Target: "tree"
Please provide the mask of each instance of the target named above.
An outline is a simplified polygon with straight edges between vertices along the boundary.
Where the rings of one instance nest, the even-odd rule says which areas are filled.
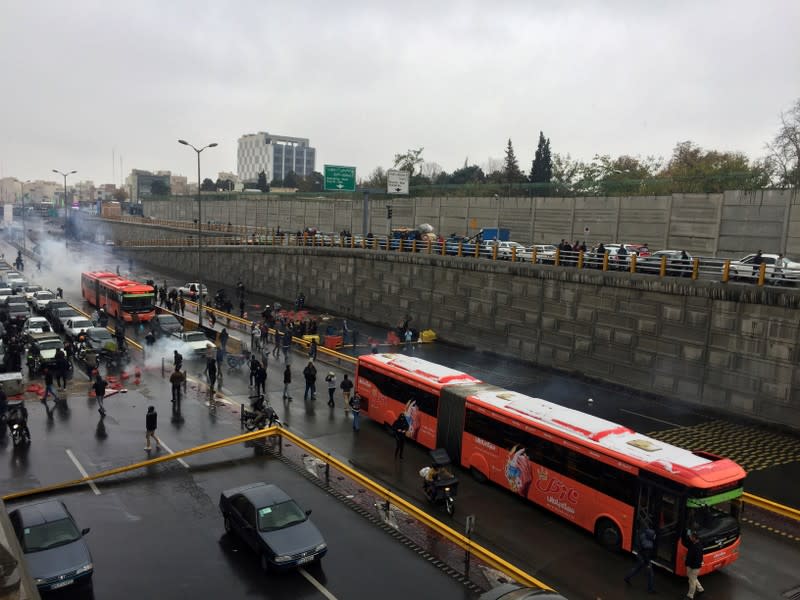
[[[118,188],[113,192],[112,196],[116,201],[121,202],[125,201],[128,197],[128,192],[123,188]]]
[[[443,171],[442,167],[436,162],[430,162],[426,161],[421,164],[420,170],[420,174],[427,178],[431,181],[435,180],[438,175]]]
[[[775,184],[781,187],[791,187],[796,188],[800,187],[800,99],[798,99],[789,111],[780,113],[781,125],[778,132],[773,139],[767,146],[769,153],[768,160],[775,172]]]
[[[514,151],[511,139],[509,138],[508,140],[503,168],[503,178],[506,183],[516,183],[524,181],[525,178],[520,169]]]
[[[381,166],[377,166],[370,174],[369,177],[361,183],[369,188],[385,190],[387,185],[387,175],[385,170]]]
[[[269,185],[267,184],[266,173],[262,170],[258,175],[256,187],[258,189],[263,193],[269,192]]]
[[[532,165],[529,180],[534,183],[550,183],[553,175],[553,168],[550,145],[550,140],[544,137],[543,132],[540,131],[540,134],[537,147]]]
[[[424,149],[425,148],[421,147],[417,149],[409,149],[405,154],[395,154],[394,161],[394,167],[402,170],[410,171],[410,177],[413,176],[417,166],[422,164],[424,160],[421,155]]]
[[[225,191],[228,192],[233,191],[235,186],[234,182],[230,179],[226,179],[218,178],[215,184],[217,190]]]
[[[291,169],[290,171],[286,173],[283,183],[286,188],[298,188],[298,175]]]
[[[169,185],[164,182],[160,180],[153,180],[150,187],[150,191],[151,195],[156,196],[166,196],[170,195],[170,189]]]
[[[768,164],[761,162],[751,163],[745,155],[739,152],[706,151],[690,141],[685,141],[677,144],[669,161],[664,169],[658,173],[658,178],[669,178],[670,192],[718,192],[734,189],[755,189],[763,187],[769,182],[769,173]]]
[[[485,175],[482,169],[476,165],[466,166],[453,172],[450,178],[450,184],[468,184],[483,183],[485,180]]]
[[[209,178],[204,178],[201,184],[200,190],[204,192],[213,192],[217,189],[214,181]]]

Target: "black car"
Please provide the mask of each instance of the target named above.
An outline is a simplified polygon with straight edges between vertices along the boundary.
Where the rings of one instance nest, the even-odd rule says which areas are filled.
[[[22,296],[10,296],[0,308],[0,320],[7,321],[13,321],[21,324],[25,322],[29,316],[28,304]]]
[[[94,327],[86,330],[85,334],[86,338],[85,343],[90,347],[99,353],[115,352],[117,349],[117,344],[115,338],[106,328],[100,327]]]
[[[55,331],[60,332],[65,332],[65,323],[72,318],[82,316],[73,308],[68,306],[64,307],[56,308],[49,319]]]
[[[160,337],[167,336],[174,336],[179,337],[179,335],[183,330],[183,326],[179,320],[174,316],[170,314],[158,314],[152,319],[150,324],[156,336]]]
[[[253,483],[221,492],[219,507],[222,513],[226,532],[237,535],[240,539],[259,555],[262,568],[284,570],[313,562],[319,563],[327,551],[327,546],[320,532],[308,517],[311,511],[303,511],[292,498],[274,484]]]
[[[32,378],[44,368],[54,368],[56,364],[56,353],[59,349],[63,350],[64,348],[61,338],[56,333],[45,333],[33,334],[29,335],[30,341],[28,346],[27,363],[29,370],[29,374]]]
[[[16,508],[9,513],[9,518],[23,551],[28,570],[40,591],[48,591],[78,585],[90,585],[93,572],[93,559],[83,537],[90,532],[88,528],[80,530],[63,502],[59,500],[46,500]]]
[[[48,302],[43,312],[43,314],[52,324],[54,320],[58,320],[57,319],[56,311],[61,308],[69,308],[70,306],[68,302],[62,299],[53,299]]]

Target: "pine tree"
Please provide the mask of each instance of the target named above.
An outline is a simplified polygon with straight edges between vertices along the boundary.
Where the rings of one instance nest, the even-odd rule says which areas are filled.
[[[263,192],[270,191],[267,183],[266,175],[265,171],[262,170],[258,175],[257,183],[256,188]]]
[[[514,183],[522,181],[525,179],[519,167],[518,162],[515,156],[511,139],[509,138],[505,154],[505,157],[503,173],[504,180],[509,183]]]
[[[534,183],[549,183],[552,178],[553,169],[551,152],[549,139],[544,137],[543,132],[540,131],[540,135],[534,160],[533,159],[530,175],[530,181]]]

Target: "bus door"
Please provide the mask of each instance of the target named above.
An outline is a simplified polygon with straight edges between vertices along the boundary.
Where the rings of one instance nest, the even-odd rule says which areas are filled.
[[[640,532],[645,528],[652,528],[657,535],[654,561],[674,571],[678,541],[680,534],[681,496],[673,490],[669,490],[655,484],[640,480],[640,488],[636,519],[636,528],[634,532],[634,548],[638,547],[636,541]]]

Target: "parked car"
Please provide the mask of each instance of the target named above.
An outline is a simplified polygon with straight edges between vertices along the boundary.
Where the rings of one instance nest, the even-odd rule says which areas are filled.
[[[68,339],[76,339],[79,335],[81,331],[86,331],[94,326],[92,322],[81,314],[80,316],[69,318],[64,322],[64,332]]]
[[[2,303],[10,296],[14,295],[13,289],[9,287],[0,287],[0,303]]]
[[[690,276],[692,271],[693,258],[686,253],[686,258],[682,258],[684,252],[680,250],[661,250],[655,252],[648,256],[637,259],[637,271],[647,273],[660,273],[662,255],[667,257],[666,272],[667,276]]]
[[[183,293],[184,296],[190,299],[194,299],[197,294],[197,290],[201,289],[201,284],[196,282],[189,282],[184,284],[184,286],[179,287],[178,291]],[[206,285],[202,285],[202,292],[204,299],[207,297],[208,291]]]
[[[179,335],[183,330],[183,325],[176,317],[170,314],[157,314],[151,321],[151,326],[156,335],[160,337],[169,336],[179,337]]]
[[[30,341],[28,346],[27,363],[30,378],[39,373],[45,367],[51,368],[55,366],[55,357],[57,350],[64,348],[62,340],[57,334],[51,332],[49,333],[31,334],[29,337]]]
[[[40,314],[44,312],[49,302],[56,299],[56,295],[52,292],[48,290],[42,290],[34,293],[32,301],[33,310]]]
[[[800,279],[800,264],[796,261],[783,257],[782,264],[778,265],[779,254],[761,254],[762,261],[766,265],[766,279],[768,283],[777,284],[796,285]],[[757,254],[749,254],[741,259],[730,262],[730,278],[736,280],[746,280],[753,281],[757,279],[759,274],[759,266],[756,262]]]
[[[59,499],[35,502],[16,508],[9,513],[9,518],[23,551],[28,570],[40,591],[50,591],[70,586],[85,585],[91,586],[93,571],[93,559],[84,538],[89,532],[88,528],[80,530],[65,504]]]
[[[202,331],[194,330],[195,331],[184,332],[178,335],[183,343],[180,352],[187,360],[192,359],[200,359],[205,358],[208,347],[211,343]]]
[[[536,264],[554,264],[557,248],[555,245],[547,244],[542,244],[540,245],[534,245],[529,249],[532,256],[534,249],[536,253]]]
[[[23,291],[23,294],[27,302],[31,302],[33,298],[34,292],[42,291],[42,287],[38,285],[26,285]]]
[[[32,334],[47,333],[52,332],[52,328],[49,322],[45,317],[39,316],[33,316],[28,318],[22,330],[23,336],[26,340],[29,339]]]
[[[284,570],[313,562],[319,563],[327,551],[327,545],[321,533],[309,518],[311,511],[303,511],[293,499],[276,485],[258,482],[223,491],[218,504],[222,513],[226,532],[237,536],[259,556],[262,568],[266,571],[271,569]]]
[[[491,258],[494,254],[494,248],[497,247],[497,253],[496,255],[498,260],[510,260],[515,253],[516,260],[522,262],[531,260],[532,252],[528,250],[525,246],[517,242],[511,241],[485,241],[481,243],[481,255]]]

